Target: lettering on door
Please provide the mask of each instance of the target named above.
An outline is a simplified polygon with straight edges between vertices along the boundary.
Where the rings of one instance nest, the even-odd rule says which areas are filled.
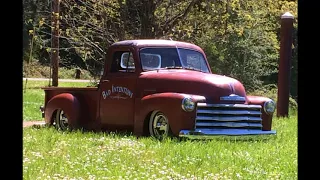
[[[112,85],[111,89],[110,89],[103,91],[102,92],[103,99],[105,99],[109,97],[109,98],[114,99],[124,99],[131,98],[133,97],[133,93],[132,92],[129,88],[120,86],[116,86]]]

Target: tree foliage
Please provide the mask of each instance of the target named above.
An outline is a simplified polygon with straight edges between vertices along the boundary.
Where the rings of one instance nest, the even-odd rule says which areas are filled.
[[[243,0],[163,0],[62,0],[60,4],[60,57],[62,65],[77,66],[89,70],[93,73],[100,71],[108,47],[113,43],[120,40],[129,39],[162,38],[191,42],[202,47],[205,51],[213,72],[230,76],[240,80],[248,90],[256,89],[265,85],[277,83],[280,37],[280,16],[289,10],[295,17],[294,27],[293,58],[291,77],[291,93],[296,98],[297,58],[297,2],[286,0],[275,1],[271,0]],[[33,56],[37,58],[48,57],[50,51],[51,35],[51,3],[47,0],[24,0],[24,53],[28,54],[33,37],[36,48]],[[49,62],[48,58],[42,62]]]

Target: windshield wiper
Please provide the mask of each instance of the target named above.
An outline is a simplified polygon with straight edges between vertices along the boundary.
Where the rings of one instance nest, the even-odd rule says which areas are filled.
[[[158,72],[158,70],[171,69],[183,69],[183,67],[179,66],[168,66],[166,67],[161,68],[147,69],[143,69],[146,71],[153,71],[157,70]]]
[[[183,67],[179,66],[166,66],[168,67],[164,67],[164,69],[183,69]]]
[[[202,71],[196,68],[192,67],[188,67],[174,66],[166,66],[168,67],[160,68],[161,69],[184,69],[197,71],[202,72]]]
[[[183,69],[192,70],[202,72],[204,72],[196,68],[192,67],[188,67],[174,66],[168,66],[166,67],[154,69],[149,69],[152,70],[156,70],[171,69]]]
[[[184,67],[184,69],[197,71],[202,72],[201,70],[193,67]]]

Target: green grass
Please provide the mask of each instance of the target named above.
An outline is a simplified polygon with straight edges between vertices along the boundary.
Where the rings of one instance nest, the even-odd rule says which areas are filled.
[[[297,111],[290,111],[290,118],[275,118],[273,122],[273,129],[277,131],[277,135],[266,138],[257,137],[252,139],[244,138],[229,138],[219,137],[207,141],[193,140],[180,141],[173,139],[166,139],[162,142],[149,138],[136,138],[135,136],[127,135],[100,133],[84,133],[79,131],[69,132],[61,132],[51,128],[24,128],[23,133],[23,179],[116,179],[209,179],[278,179],[288,180],[297,179]],[[38,108],[44,101],[44,91],[36,88],[40,86],[46,86],[48,82],[28,81],[27,92],[23,94],[24,99],[23,120],[41,120],[41,115]],[[89,83],[70,83],[60,82],[58,86],[87,86]]]
[[[63,132],[57,131],[53,128],[26,128],[23,132],[23,179],[116,179],[194,179],[286,179],[290,180],[297,179],[297,116],[284,119],[275,119],[273,128],[277,130],[277,135],[267,138],[251,140],[237,140],[233,138],[216,138],[212,140],[200,141],[201,140],[185,141],[180,141],[173,139],[167,139],[161,142],[150,138],[138,138],[130,136],[102,133]]]
[[[26,81],[23,81],[23,120],[26,121],[42,120],[41,113],[39,109],[40,106],[44,104],[44,92],[45,91],[40,88],[43,87],[48,86],[49,82],[50,81],[30,81],[29,79],[26,85]],[[85,87],[89,85],[91,83],[87,82],[59,82],[59,87]]]

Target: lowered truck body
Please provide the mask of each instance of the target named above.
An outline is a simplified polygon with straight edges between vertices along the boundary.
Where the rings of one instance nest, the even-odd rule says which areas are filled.
[[[62,130],[81,128],[98,131],[129,131],[138,136],[143,135],[149,135],[159,138],[170,135],[187,137],[204,135],[208,136],[221,135],[249,135],[272,134],[276,133],[272,128],[272,118],[275,108],[275,103],[267,97],[253,96],[248,96],[242,83],[232,78],[212,73],[204,52],[199,46],[189,43],[165,40],[129,40],[115,43],[109,47],[104,68],[104,72],[97,87],[78,88],[50,87],[43,88],[45,92],[45,101],[43,109],[43,114],[46,124],[53,125]]]

